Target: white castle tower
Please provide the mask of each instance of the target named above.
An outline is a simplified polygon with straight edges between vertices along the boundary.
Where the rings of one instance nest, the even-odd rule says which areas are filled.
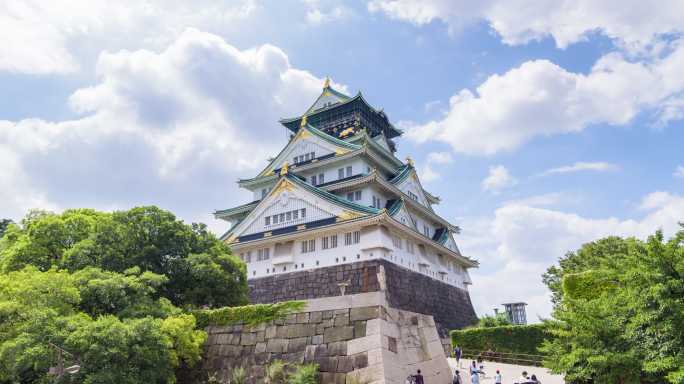
[[[461,327],[476,321],[467,290],[470,281],[468,269],[479,265],[476,261],[462,255],[453,238],[460,229],[437,214],[433,208],[441,199],[424,190],[410,157],[404,163],[396,157],[394,140],[403,133],[391,124],[383,111],[372,108],[359,93],[352,98],[334,90],[326,79],[321,95],[302,116],[279,121],[293,133],[287,144],[256,177],[239,181],[240,186],[254,193],[254,201],[240,206],[215,212],[215,217],[231,223],[230,229],[222,238],[246,264],[252,302],[270,302],[293,299],[306,299],[344,294],[386,290],[391,301],[399,308],[432,315],[443,329]]]

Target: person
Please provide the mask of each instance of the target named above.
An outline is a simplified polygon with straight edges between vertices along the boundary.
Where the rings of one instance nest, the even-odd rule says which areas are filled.
[[[456,358],[457,364],[460,368],[460,361],[462,353],[461,347],[457,345],[454,349],[454,357]]]
[[[471,377],[471,384],[480,384],[480,379],[478,373],[479,372],[472,372]]]
[[[536,384],[541,384],[541,382],[537,379],[536,375],[532,374],[530,380],[532,382]]]
[[[519,378],[519,383],[523,384],[524,383],[528,383],[529,381],[529,377],[527,372],[525,371],[523,371],[520,380]]]
[[[502,384],[502,375],[501,375],[499,370],[496,370],[496,374],[494,378],[495,380],[495,384]]]
[[[417,373],[414,377],[414,383],[417,384],[424,384],[423,376],[422,376],[420,368],[419,370],[418,368]]]
[[[464,384],[461,379],[460,373],[458,369],[455,372],[454,378],[453,379],[452,384]]]

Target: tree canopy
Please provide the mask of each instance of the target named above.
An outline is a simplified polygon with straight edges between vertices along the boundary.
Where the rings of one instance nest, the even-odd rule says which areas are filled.
[[[550,267],[544,276],[544,281],[552,292],[554,305],[553,320],[548,322],[553,337],[545,342],[542,351],[549,355],[544,364],[554,371],[565,373],[568,383],[684,383],[684,229],[680,231],[667,241],[660,230],[644,241],[633,238],[610,237],[586,244],[577,251],[569,253],[559,260],[559,265]]]
[[[0,243],[0,383],[21,382],[49,383],[55,379],[47,375],[48,368],[56,363],[55,352],[48,343],[59,345],[76,356],[82,368],[78,374],[61,378],[62,382],[105,383],[170,383],[175,381],[174,371],[179,367],[192,365],[199,360],[206,333],[198,329],[192,309],[245,304],[247,288],[244,263],[230,254],[229,249],[207,231],[204,225],[186,225],[168,212],[154,207],[142,207],[110,213],[84,209],[69,210],[60,214],[38,211],[31,212],[18,225],[9,225]]]

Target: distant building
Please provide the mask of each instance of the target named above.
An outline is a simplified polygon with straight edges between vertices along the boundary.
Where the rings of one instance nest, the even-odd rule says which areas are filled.
[[[526,315],[526,311],[525,307],[527,304],[523,302],[516,302],[512,303],[506,303],[502,304],[504,307],[506,315],[511,323],[515,325],[523,325],[527,324]]]

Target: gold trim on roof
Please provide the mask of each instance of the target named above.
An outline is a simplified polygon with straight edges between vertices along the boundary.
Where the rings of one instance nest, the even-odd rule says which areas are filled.
[[[288,174],[289,170],[289,165],[287,161],[282,165],[282,166],[280,170],[280,176],[283,176]]]

